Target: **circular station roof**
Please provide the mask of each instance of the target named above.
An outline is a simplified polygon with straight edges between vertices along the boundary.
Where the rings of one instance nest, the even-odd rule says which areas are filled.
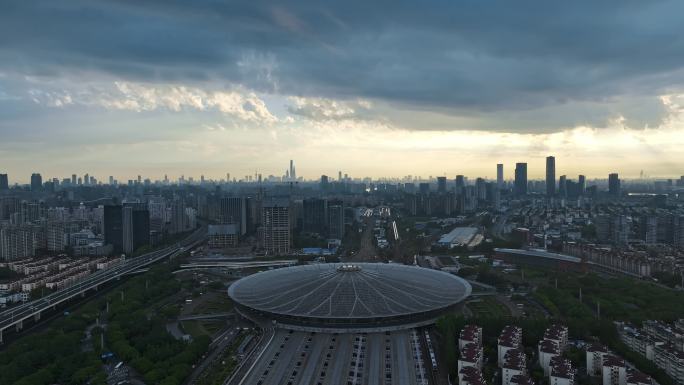
[[[454,275],[439,271],[406,265],[377,263],[360,263],[356,264],[318,264],[297,266],[277,269],[259,273],[243,278],[231,285],[228,292],[230,297],[240,305],[273,316],[281,316],[296,322],[345,322],[361,324],[366,320],[377,321],[388,318],[406,318],[416,314],[431,314],[444,310],[459,303],[471,293],[471,286],[464,280]]]

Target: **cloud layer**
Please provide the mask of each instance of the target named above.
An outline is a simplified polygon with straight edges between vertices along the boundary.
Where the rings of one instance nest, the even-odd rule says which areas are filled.
[[[676,0],[579,1],[554,3],[523,0],[398,2],[353,0],[344,2],[297,0],[285,3],[259,0],[238,2],[161,0],[35,1],[8,0],[0,6],[0,132],[7,140],[0,147],[4,155],[27,143],[60,142],[76,145],[101,141],[139,143],[175,141],[191,148],[197,130],[230,133],[232,142],[250,148],[251,143],[275,140],[288,152],[307,152],[291,134],[334,130],[337,143],[353,143],[359,126],[371,137],[381,134],[392,142],[376,143],[380,151],[408,138],[467,134],[482,139],[514,134],[540,144],[541,139],[588,129],[615,132],[616,121],[623,130],[639,130],[634,135],[684,134],[675,108],[677,96],[684,93],[684,3]]]

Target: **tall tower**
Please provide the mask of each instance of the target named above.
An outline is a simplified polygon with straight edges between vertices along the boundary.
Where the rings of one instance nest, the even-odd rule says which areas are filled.
[[[497,187],[498,189],[502,189],[503,188],[504,180],[504,165],[502,164],[497,164]]]
[[[290,180],[296,180],[296,173],[294,164],[293,160],[290,160],[290,164],[289,173]]]
[[[267,255],[279,255],[288,254],[290,250],[290,218],[289,201],[281,199],[273,199],[264,203],[262,211],[262,218],[261,243]]]
[[[551,196],[555,195],[556,191],[555,172],[555,157],[549,155],[546,159],[546,195]]]
[[[609,176],[608,184],[609,190],[609,194],[613,196],[618,197],[620,196],[620,181],[619,177],[617,173],[610,173]]]
[[[515,194],[519,196],[526,195],[527,193],[527,163],[516,163],[515,172],[515,177],[514,186]]]
[[[41,174],[37,173],[33,173],[31,176],[31,190],[34,191],[40,191],[42,188],[42,178]]]
[[[8,190],[9,188],[8,175],[6,174],[0,174],[0,190]]]

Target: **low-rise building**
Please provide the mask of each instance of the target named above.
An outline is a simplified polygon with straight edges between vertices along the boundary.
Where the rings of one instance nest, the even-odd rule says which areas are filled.
[[[459,372],[464,367],[469,366],[473,366],[481,370],[483,363],[483,348],[473,343],[467,343],[464,347],[460,352],[460,356],[458,362],[458,368]]]
[[[482,346],[482,328],[478,326],[474,325],[466,325],[461,331],[459,337],[459,350],[463,349],[466,344],[473,343],[478,346]]]
[[[538,347],[539,362],[544,372],[544,375],[547,376],[550,374],[550,366],[551,360],[555,357],[559,356],[561,352],[557,342],[552,340],[544,339],[539,342]]]
[[[621,358],[610,354],[608,354],[603,357],[602,368],[602,380],[603,385],[626,385],[627,377],[625,361]]]
[[[516,349],[511,349],[506,352],[503,363],[502,368],[502,385],[510,385],[513,383],[511,381],[514,376],[525,375],[526,373],[526,359],[525,355],[522,350]]]
[[[478,368],[471,366],[467,366],[459,370],[459,385],[487,385],[481,372]]]
[[[549,385],[574,385],[575,370],[572,366],[570,361],[560,356],[552,358],[550,365],[551,367],[549,377]]]
[[[672,344],[664,344],[655,347],[654,352],[654,361],[657,366],[662,369],[678,384],[683,385],[684,383],[684,352],[677,350]]]
[[[506,325],[498,338],[498,345],[497,349],[498,357],[498,366],[501,367],[503,366],[505,356],[508,351],[514,349],[518,349],[521,347],[522,337],[522,329],[519,327],[510,325]]]
[[[626,385],[653,385],[654,383],[653,379],[649,376],[644,374],[637,370],[632,369],[628,369],[627,372]]]
[[[610,353],[606,347],[600,344],[592,344],[587,347],[586,352],[586,361],[587,375],[592,376],[601,376],[602,374],[603,358]]]

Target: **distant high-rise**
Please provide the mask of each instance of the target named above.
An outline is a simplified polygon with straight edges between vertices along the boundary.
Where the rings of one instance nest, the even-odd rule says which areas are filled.
[[[419,186],[419,192],[426,195],[429,194],[430,190],[430,184],[428,183],[420,183]]]
[[[322,175],[320,179],[320,189],[323,191],[327,191],[329,188],[329,177],[326,175]]]
[[[7,190],[9,189],[8,176],[7,174],[0,174],[0,190]]]
[[[112,245],[114,252],[119,252],[123,251],[123,227],[122,206],[118,205],[108,205],[104,207],[103,221],[104,219],[104,233],[105,243]]]
[[[145,204],[134,203],[132,204],[125,204],[122,208],[122,237],[123,251],[129,253],[145,245],[149,244],[150,234],[150,216]]]
[[[309,233],[315,233],[323,235],[327,234],[327,228],[328,224],[327,213],[328,208],[326,199],[314,198],[303,199],[303,231]]]
[[[504,180],[504,165],[502,164],[497,164],[497,187],[498,189],[502,189],[503,188]]]
[[[447,188],[447,184],[446,177],[442,177],[444,176],[440,177],[437,177],[437,184],[438,186],[437,191],[440,193],[446,193]]]
[[[457,193],[461,193],[463,188],[465,187],[465,179],[463,175],[457,175],[455,181],[455,182]]]
[[[579,175],[578,178],[578,194],[583,196],[586,190],[586,176],[584,175]]]
[[[610,173],[609,176],[608,180],[609,194],[613,196],[618,197],[620,196],[620,181],[619,177],[617,173]]]
[[[290,160],[289,176],[292,181],[296,181],[297,180],[295,167],[294,164],[293,160]]]
[[[527,172],[527,163],[516,163],[515,171],[514,190],[515,194],[519,196],[526,195],[528,187]]]
[[[290,250],[290,211],[289,202],[285,200],[272,199],[263,203],[262,217],[261,221],[262,225],[260,232],[261,244],[267,255],[279,255],[288,254]]]
[[[345,234],[344,213],[344,206],[342,201],[330,201],[328,207],[328,217],[329,237],[335,239],[343,239]]]
[[[224,197],[220,199],[219,206],[219,221],[223,224],[235,224],[237,225],[241,235],[245,235],[248,230],[248,202],[246,198],[242,197]]]
[[[561,198],[567,198],[568,196],[567,183],[567,179],[566,175],[561,175],[559,178],[559,194]]]
[[[555,195],[556,190],[555,179],[555,157],[549,155],[546,159],[546,195],[551,196]]]
[[[42,188],[42,178],[41,174],[37,173],[33,173],[31,176],[31,190],[34,191],[40,191]]]
[[[72,174],[71,179],[71,184],[75,186],[77,183],[77,176],[76,174]]]

